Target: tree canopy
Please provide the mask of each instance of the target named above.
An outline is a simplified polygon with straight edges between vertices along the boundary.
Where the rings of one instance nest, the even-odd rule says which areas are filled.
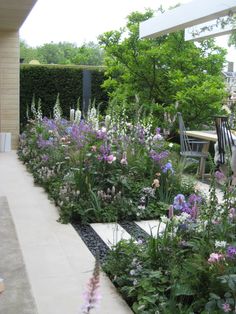
[[[44,45],[34,48],[27,45],[26,41],[20,41],[20,57],[23,58],[25,63],[27,63],[34,59],[38,60],[40,63],[47,64],[66,64],[89,65],[103,65],[103,51],[100,46],[92,42],[85,43],[80,47],[72,43],[66,42],[52,43],[54,42],[44,44]]]
[[[106,32],[99,37],[99,41],[106,53],[105,61],[107,66],[106,79],[104,86],[109,92],[110,97],[118,103],[127,102],[127,110],[132,115],[135,106],[135,98],[140,100],[138,106],[142,105],[148,110],[154,111],[159,118],[160,122],[163,120],[164,111],[173,113],[177,110],[181,111],[184,117],[188,117],[187,121],[189,126],[200,124],[207,124],[215,113],[220,110],[222,100],[225,95],[225,88],[223,78],[221,73],[225,60],[226,50],[216,46],[213,40],[203,41],[200,45],[196,46],[193,42],[185,42],[183,32],[177,32],[154,39],[139,39],[139,22],[146,20],[153,16],[153,11],[147,10],[144,14],[137,12],[131,13],[127,18],[127,23],[125,27],[117,31]],[[178,103],[178,109],[175,108]]]

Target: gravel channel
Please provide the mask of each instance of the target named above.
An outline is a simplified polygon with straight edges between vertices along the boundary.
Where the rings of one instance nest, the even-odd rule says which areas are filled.
[[[89,224],[84,224],[72,223],[73,226],[86,245],[90,251],[94,256],[94,257],[98,256],[101,264],[103,264],[106,258],[106,256],[109,250],[109,248]],[[148,234],[137,225],[133,222],[119,222],[119,225],[123,227],[134,239],[138,241],[139,240],[146,241],[146,240],[149,236]]]

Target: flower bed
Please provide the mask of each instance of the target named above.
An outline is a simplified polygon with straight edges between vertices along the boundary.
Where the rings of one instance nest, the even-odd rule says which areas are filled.
[[[158,128],[152,133],[153,128],[150,121],[143,122],[129,123],[124,119],[117,119],[106,116],[105,121],[99,121],[94,108],[89,113],[87,121],[80,119],[77,114],[76,120],[72,122],[57,117],[52,119],[38,117],[28,125],[27,129],[21,136],[18,154],[20,158],[34,175],[35,181],[44,187],[60,208],[61,221],[66,222],[70,221],[85,222],[107,222],[111,221],[156,218],[166,213],[170,202],[174,195],[179,192],[190,194],[193,190],[193,181],[184,180],[180,169],[178,168],[176,146],[165,141],[161,135]]]
[[[224,203],[218,205],[215,193],[215,180],[213,176],[209,203],[203,202],[199,196],[194,194],[193,182],[183,180],[175,148],[163,139],[158,128],[152,133],[150,121],[132,123],[107,116],[105,121],[99,121],[95,111],[91,109],[87,121],[80,120],[80,114],[71,122],[60,118],[56,110],[54,119],[47,119],[35,114],[35,120],[31,122],[21,137],[18,155],[33,174],[36,182],[43,186],[59,207],[62,222],[102,222],[124,220],[123,225],[134,233],[135,241],[121,241],[109,253],[104,266],[105,270],[135,313],[142,314],[171,313],[236,313],[236,227],[235,190],[225,181]],[[158,218],[167,225],[165,230],[157,235],[138,237],[129,220],[149,219]],[[101,244],[104,258],[108,249]],[[222,174],[217,172],[217,179],[222,180]],[[94,241],[93,245],[96,252],[97,245]]]
[[[176,196],[172,207],[170,207],[169,218],[162,216],[160,221],[166,223],[166,228],[161,234],[151,236],[147,241],[120,241],[109,254],[104,268],[123,296],[135,313],[145,314],[166,313],[170,314],[175,313],[187,314],[194,313],[236,313],[236,229],[235,188],[228,186],[225,195],[224,203],[220,205],[216,201],[213,183],[211,193],[211,202],[207,205],[202,205],[199,196],[191,195],[187,202],[182,194]]]

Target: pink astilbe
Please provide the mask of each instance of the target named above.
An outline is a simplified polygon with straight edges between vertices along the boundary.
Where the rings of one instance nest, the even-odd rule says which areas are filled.
[[[82,313],[85,314],[89,314],[92,309],[96,308],[101,297],[99,293],[99,289],[100,285],[99,286],[100,273],[99,260],[100,259],[96,258],[95,266],[94,268],[93,275],[90,279],[87,286],[87,290],[85,291],[83,295],[84,297],[84,303],[82,307]]]

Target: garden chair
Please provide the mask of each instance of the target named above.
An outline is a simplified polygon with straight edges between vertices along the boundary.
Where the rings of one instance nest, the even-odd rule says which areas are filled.
[[[208,152],[204,152],[203,148],[205,144],[206,145],[209,145],[209,142],[205,141],[201,141],[194,139],[189,138],[187,134],[186,135],[186,130],[182,116],[183,115],[179,112],[177,113],[178,117],[179,127],[180,141],[181,149],[180,153],[181,157],[185,160],[188,158],[189,159],[195,159],[195,158],[199,159],[199,163],[198,174],[203,178],[205,174],[205,163],[208,156]]]
[[[235,181],[236,171],[236,148],[235,144],[236,138],[232,135],[231,130],[228,119],[228,117],[224,116],[216,116],[215,119],[215,124],[217,136],[217,141],[215,145],[214,144],[215,152],[214,161],[216,165],[216,169],[219,170],[219,169],[223,171],[224,172],[223,168],[227,168],[227,162],[228,160],[230,165],[233,173],[233,177],[232,180]]]
[[[228,117],[224,116],[216,116],[215,119],[215,124],[217,136],[217,141],[215,147],[215,161],[216,165],[221,165],[225,164],[227,153],[231,159],[232,153],[232,147],[234,146],[234,142],[233,138],[229,124]]]

